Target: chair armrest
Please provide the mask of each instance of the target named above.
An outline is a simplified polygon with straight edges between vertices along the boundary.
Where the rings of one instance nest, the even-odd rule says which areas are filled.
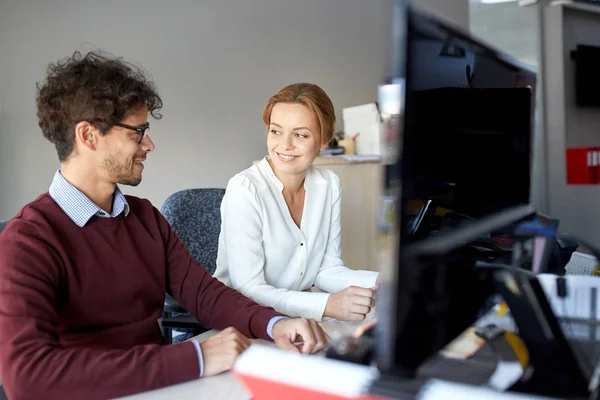
[[[192,329],[199,330],[203,332],[208,330],[200,324],[198,320],[194,317],[190,315],[183,316],[179,316],[167,318],[163,318],[161,323],[163,327],[167,328],[184,329]]]
[[[164,312],[167,313],[187,313],[187,310],[186,310],[174,299],[169,295],[167,293],[165,298],[164,305]]]

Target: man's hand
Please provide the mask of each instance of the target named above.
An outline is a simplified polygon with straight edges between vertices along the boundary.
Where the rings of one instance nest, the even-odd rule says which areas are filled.
[[[378,284],[374,287],[369,289],[352,286],[334,294],[330,295],[325,308],[324,316],[331,317],[343,321],[359,321],[364,320],[367,315],[375,305],[375,296],[378,290]]]
[[[300,352],[305,354],[309,354],[317,352],[325,348],[328,342],[326,334],[314,319],[296,318],[282,319],[275,323],[272,332],[274,341],[278,347],[295,352]],[[293,344],[299,342],[298,345]]]
[[[232,367],[238,356],[249,347],[251,343],[249,339],[244,336],[234,328],[229,327],[202,343],[200,345],[204,362],[204,372],[203,376],[212,376],[228,370]]]
[[[352,336],[357,339],[373,328],[374,328],[377,323],[377,319],[372,319],[372,320],[360,326],[354,331]]]

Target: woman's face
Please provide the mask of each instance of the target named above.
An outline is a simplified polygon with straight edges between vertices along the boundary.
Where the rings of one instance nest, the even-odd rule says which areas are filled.
[[[267,138],[267,144],[269,155],[277,173],[292,174],[305,173],[316,157],[320,149],[327,148],[322,142],[319,122],[315,114],[303,105],[295,103],[277,103],[272,109]]]

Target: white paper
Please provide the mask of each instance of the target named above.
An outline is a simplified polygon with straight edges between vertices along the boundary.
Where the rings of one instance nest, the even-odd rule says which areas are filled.
[[[574,252],[571,257],[569,263],[565,266],[566,274],[569,275],[593,275],[595,269],[597,264],[597,260],[594,256],[579,252]]]
[[[381,127],[380,116],[376,104],[370,103],[368,104],[344,108],[343,111],[344,133],[346,138],[353,137],[356,133],[358,135],[355,140],[355,153],[361,155],[380,155],[381,139],[380,133]]]
[[[341,157],[347,160],[352,163],[354,162],[358,162],[381,161],[381,157],[377,155],[341,155]]]
[[[438,399],[451,400],[516,400],[526,399],[535,400],[551,400],[550,398],[531,395],[529,394],[522,394],[501,392],[491,389],[479,386],[474,386],[445,381],[434,379],[427,383],[417,396],[418,400],[440,400]]]
[[[506,390],[518,381],[523,375],[523,369],[521,365],[518,361],[499,361],[496,368],[489,381],[490,387],[497,390],[504,391]]]
[[[600,319],[600,277],[580,275],[573,275],[565,276],[566,282],[566,297],[562,298],[557,295],[557,276],[552,274],[540,274],[537,277],[555,314],[560,321],[563,318],[576,318],[596,321]],[[564,333],[569,338],[587,340],[600,340],[600,329],[596,329],[593,325],[589,324],[565,320],[560,322]]]

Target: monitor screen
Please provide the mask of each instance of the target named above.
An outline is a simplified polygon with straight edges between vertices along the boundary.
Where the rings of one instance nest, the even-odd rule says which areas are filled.
[[[403,2],[397,2],[394,7],[390,78],[379,88],[379,106],[383,120],[382,157],[385,168],[384,196],[378,242],[381,291],[378,307],[378,331],[383,346],[395,347],[398,292],[418,283],[401,281],[398,277],[417,276],[406,271],[412,265],[402,265],[400,254],[408,247],[434,235],[456,230],[467,222],[484,218],[517,206],[529,204],[531,154],[534,118],[536,75],[533,71],[466,34],[408,6]],[[510,238],[490,237],[487,246],[506,251],[510,246]],[[377,361],[382,369],[393,369],[395,354],[391,352]]]

